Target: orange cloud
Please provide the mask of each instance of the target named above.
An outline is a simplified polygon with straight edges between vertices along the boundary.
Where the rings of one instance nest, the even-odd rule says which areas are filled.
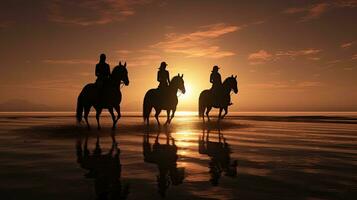
[[[94,60],[78,59],[48,59],[41,61],[48,64],[61,64],[68,65],[85,64],[94,64],[98,62]]]
[[[352,60],[357,60],[357,54],[355,54],[352,56]]]
[[[276,54],[276,56],[287,56],[292,57],[301,56],[317,54],[318,53],[322,51],[318,49],[305,49],[303,50],[296,50],[282,51],[278,51]]]
[[[287,9],[283,11],[283,13],[291,15],[299,14],[303,14],[304,15],[300,18],[300,22],[308,21],[313,19],[317,19],[329,10],[336,8],[353,8],[357,7],[357,1],[355,0],[335,0],[337,1],[325,2],[319,3],[308,6],[302,7],[297,7],[287,8]]]
[[[306,89],[316,87],[321,87],[325,85],[321,82],[317,81],[303,81],[299,82],[293,81],[284,82],[274,81],[272,82],[264,83],[250,84],[249,86],[254,88],[257,89],[264,89],[262,90],[271,89],[278,89],[297,90]]]
[[[0,29],[6,28],[10,26],[10,25],[15,22],[11,21],[7,20],[9,21],[4,20],[6,21],[0,21]]]
[[[315,60],[320,60],[320,58],[315,56],[313,56],[321,52],[321,50],[317,49],[304,49],[302,50],[294,50],[282,51],[278,51],[274,53],[268,53],[267,51],[263,50],[259,50],[258,52],[252,53],[248,55],[248,59],[250,62],[250,64],[262,64],[267,62],[268,61],[274,61],[286,56],[294,59],[295,57],[300,56],[305,56],[308,58],[306,59]]]
[[[134,6],[146,4],[150,2],[150,0],[137,0],[133,1],[127,0],[98,0],[94,1],[80,0],[75,1],[57,0],[52,0],[48,3],[49,13],[49,20],[52,21],[61,23],[79,25],[83,26],[94,25],[106,24],[114,21],[118,21],[126,19],[127,17],[135,14]]]
[[[165,40],[157,43],[151,46],[153,48],[157,48],[170,53],[180,53],[184,54],[188,57],[199,57],[220,58],[235,55],[235,52],[221,50],[219,46],[212,44],[212,40],[220,37],[226,34],[238,31],[241,27],[231,25],[227,25],[223,23],[208,25],[199,27],[199,30],[192,32],[180,34],[174,33],[167,34]]]
[[[348,48],[352,46],[353,42],[346,42],[348,43],[344,43],[339,46],[342,48]]]
[[[264,50],[261,50],[255,53],[250,54],[248,58],[250,60],[257,60],[255,59],[262,60],[269,60],[272,56],[272,54],[270,54]]]
[[[252,53],[248,56],[248,60],[252,61],[249,63],[251,64],[261,64],[272,59],[273,57],[273,55],[264,50],[259,50],[258,52]]]
[[[305,21],[318,18],[324,13],[326,12],[329,6],[329,4],[327,3],[319,3],[311,6],[305,7],[297,7],[289,8],[283,11],[283,13],[288,14],[294,14],[303,13],[304,15],[301,19],[301,21]]]

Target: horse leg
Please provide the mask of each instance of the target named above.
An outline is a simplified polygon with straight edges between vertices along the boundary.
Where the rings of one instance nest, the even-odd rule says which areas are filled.
[[[90,129],[90,126],[88,121],[88,117],[90,110],[91,107],[89,106],[85,106],[84,109],[84,118],[86,122],[88,130]]]
[[[220,122],[222,114],[222,112],[223,108],[220,107],[219,109],[218,122]]]
[[[112,130],[115,130],[116,126],[116,123],[117,121],[114,114],[113,108],[109,108],[108,110],[111,115],[113,123]]]
[[[158,119],[160,112],[161,114],[161,109],[156,109],[155,107],[155,118],[157,121],[159,128],[161,126],[159,121],[159,117]]]
[[[228,113],[228,107],[227,106],[223,108],[225,112],[224,113],[221,118],[222,120]]]
[[[171,119],[170,117],[169,123],[171,123],[171,120],[174,118],[175,114],[176,108],[172,110]]]
[[[209,112],[211,111],[212,107],[207,107],[206,114],[208,121],[209,123],[210,121]]]
[[[96,115],[97,125],[99,127],[97,127],[99,131],[101,129],[100,122],[99,122],[101,111],[102,113],[102,108],[97,108],[96,111]]]
[[[117,113],[117,117],[116,122],[121,118],[121,112],[120,105],[115,105],[114,108],[115,109]]]
[[[170,121],[170,114],[171,110],[169,108],[167,111],[167,119],[165,123],[166,126]]]

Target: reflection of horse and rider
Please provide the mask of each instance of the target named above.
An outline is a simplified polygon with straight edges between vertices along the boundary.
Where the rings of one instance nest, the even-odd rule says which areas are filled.
[[[231,161],[231,149],[224,136],[218,128],[218,141],[213,141],[210,138],[210,131],[208,128],[207,130],[203,129],[203,132],[198,141],[199,145],[199,153],[207,155],[210,157],[209,168],[209,172],[211,176],[210,181],[213,186],[217,186],[221,177],[222,172],[224,172],[224,175],[230,177],[237,177],[237,160]]]
[[[170,185],[177,185],[182,184],[185,176],[184,168],[178,168],[177,165],[178,156],[177,153],[178,148],[176,146],[174,138],[172,138],[170,133],[166,131],[166,144],[161,144],[159,141],[159,137],[160,133],[157,134],[154,144],[150,144],[150,137],[149,132],[145,132],[143,138],[143,151],[144,161],[148,163],[152,163],[157,165],[159,172],[157,176],[158,191],[161,196],[165,198],[166,192]],[[171,144],[169,143],[171,138]]]
[[[88,147],[88,137],[87,135],[83,143],[82,139],[78,140],[76,146],[77,162],[80,166],[82,168],[88,171],[84,176],[89,179],[93,179],[94,181],[95,192],[97,197],[96,199],[111,199],[116,200],[123,199],[127,199],[129,192],[129,185],[121,183],[121,171],[122,169],[120,159],[120,150],[115,140],[114,136],[112,136],[112,146],[108,153],[103,154],[102,149],[100,145],[99,137],[97,137],[95,148],[91,153]]]

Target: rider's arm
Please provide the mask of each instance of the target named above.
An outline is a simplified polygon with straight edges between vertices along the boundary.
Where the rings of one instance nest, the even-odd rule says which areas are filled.
[[[210,79],[210,83],[213,83],[213,74],[211,72]]]
[[[160,82],[160,71],[158,71],[157,76],[157,81]]]
[[[106,76],[109,77],[110,77],[111,72],[110,67],[109,63],[108,65],[107,63]]]
[[[168,70],[167,72],[167,80],[170,85],[170,76]]]
[[[95,74],[98,78],[99,74],[99,70],[98,65],[96,65],[95,70]]]

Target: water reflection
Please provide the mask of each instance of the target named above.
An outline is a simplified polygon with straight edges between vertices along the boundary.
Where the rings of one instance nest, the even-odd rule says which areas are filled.
[[[88,149],[88,136],[85,136],[84,143],[82,139],[78,139],[76,144],[77,162],[80,166],[82,168],[88,171],[84,176],[89,179],[94,179],[95,191],[98,200],[102,200],[127,199],[129,192],[129,185],[122,185],[121,180],[121,173],[120,150],[113,134],[112,136],[112,142],[111,149],[107,153],[103,153],[102,149],[100,145],[100,140],[98,136],[97,136],[95,148],[92,152]]]
[[[220,128],[218,128],[218,141],[212,141],[210,134],[211,129],[207,128],[203,128],[202,133],[198,140],[199,146],[199,153],[207,155],[210,157],[209,168],[210,177],[210,181],[213,186],[217,186],[221,177],[222,172],[224,172],[224,175],[230,177],[237,177],[237,160],[231,161],[230,153],[232,153],[229,144],[224,136],[221,132]]]
[[[158,190],[159,194],[165,198],[166,192],[170,185],[178,185],[184,182],[183,181],[185,176],[185,172],[184,168],[178,168],[177,165],[178,156],[177,153],[177,147],[175,143],[175,139],[170,134],[169,130],[165,130],[166,140],[162,145],[159,140],[160,132],[157,133],[154,144],[150,144],[150,135],[149,131],[145,131],[143,138],[143,151],[144,161],[148,163],[152,163],[157,165],[159,172],[157,176]]]

